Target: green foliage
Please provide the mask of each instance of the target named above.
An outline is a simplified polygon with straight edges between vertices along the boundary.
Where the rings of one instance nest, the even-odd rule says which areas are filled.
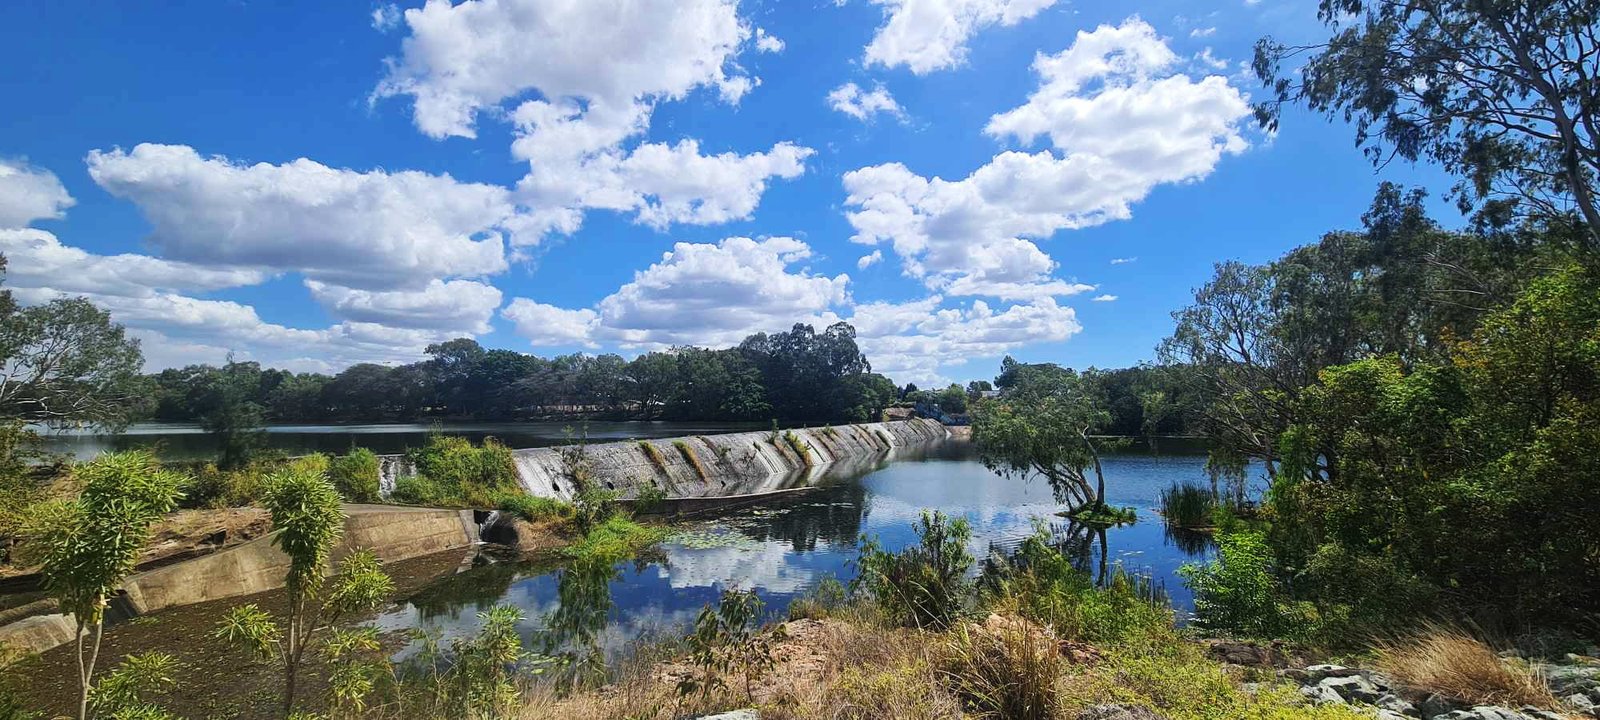
[[[1190,529],[1203,529],[1211,527],[1216,506],[1215,497],[1209,489],[1194,483],[1185,482],[1172,484],[1161,492],[1160,503],[1160,511],[1166,522],[1175,527]]]
[[[141,718],[174,717],[152,702],[149,696],[174,689],[178,686],[177,674],[184,666],[173,656],[159,651],[128,655],[97,682],[91,694],[91,704],[98,715],[113,718]]]
[[[138,371],[144,360],[137,340],[126,337],[123,326],[110,321],[110,314],[82,298],[59,298],[40,304],[20,308],[7,290],[0,290],[0,360],[6,368],[6,382],[0,386],[0,421],[46,424],[55,427],[90,425],[119,428],[131,421],[140,410],[147,395]],[[0,275],[4,274],[5,258],[0,255]]]
[[[633,508],[639,513],[651,513],[660,508],[668,498],[667,492],[660,486],[654,483],[648,483],[639,489],[634,500]]]
[[[8,538],[25,526],[29,507],[46,499],[46,484],[29,466],[44,456],[41,436],[14,420],[0,423],[0,529],[0,539]],[[0,551],[0,564],[8,558]]]
[[[379,639],[378,629],[374,627],[330,628],[319,651],[330,671],[327,676],[329,716],[333,718],[358,718],[363,716],[368,708],[368,699],[377,689],[380,681],[391,671]]]
[[[341,495],[350,502],[365,503],[380,501],[380,463],[375,453],[366,448],[353,448],[347,454],[330,457],[327,470],[329,478]]]
[[[614,491],[595,489],[580,491],[575,498],[573,519],[575,527],[580,534],[587,535],[606,521],[618,515],[619,509],[618,501],[619,495]]]
[[[788,613],[790,619],[821,619],[829,617],[846,607],[850,600],[847,587],[832,575],[825,577],[809,589],[803,596],[792,601],[789,606]]]
[[[951,518],[940,512],[925,511],[914,527],[921,542],[896,552],[883,551],[875,539],[863,538],[858,563],[859,574],[854,582],[875,601],[886,617],[896,623],[921,628],[942,629],[950,626],[964,610],[971,594],[972,584],[966,575],[975,562],[966,546],[971,537],[970,526],[964,518]]]
[[[950,633],[943,659],[943,676],[965,706],[981,717],[995,717],[1020,720],[1053,720],[1060,715],[1061,700],[1056,684],[1065,663],[1053,638],[1036,626],[1012,618],[996,627],[959,626]]]
[[[1234,534],[1223,534],[1217,538],[1219,546],[1216,560],[1204,565],[1187,564],[1180,571],[1195,593],[1195,611],[1198,624],[1208,629],[1231,632],[1250,637],[1274,638],[1306,633],[1311,618],[1307,608],[1288,600],[1280,588],[1272,568],[1271,553],[1262,534],[1245,532]]]
[[[972,435],[982,462],[989,468],[1006,476],[1023,479],[1038,475],[1045,477],[1059,501],[1077,508],[1104,507],[1104,479],[1097,446],[1107,442],[1090,437],[1110,422],[1097,386],[1097,376],[1048,365],[1007,367],[1000,378],[1006,395],[979,403],[972,413]],[[1093,470],[1095,483],[1089,482],[1088,471]]]
[[[641,524],[623,516],[613,515],[590,528],[579,541],[563,549],[563,553],[572,558],[600,558],[612,563],[635,557],[663,540],[667,533],[663,529]]]
[[[694,672],[680,681],[677,686],[679,697],[699,694],[703,700],[716,690],[727,689],[725,677],[737,672],[743,676],[745,701],[753,701],[753,681],[775,668],[774,646],[785,637],[781,626],[765,631],[760,627],[764,603],[753,590],[744,591],[731,589],[723,591],[716,606],[706,605],[699,614],[693,630],[686,639]]]
[[[525,492],[503,493],[496,506],[502,512],[515,516],[530,522],[535,522],[548,519],[561,519],[573,517],[575,510],[572,505],[553,498],[532,495]]]
[[[481,508],[493,507],[497,498],[505,492],[521,490],[519,478],[511,450],[492,438],[486,438],[480,446],[474,446],[468,439],[456,436],[432,435],[424,447],[409,449],[406,456],[418,476],[408,481],[398,480],[392,496],[400,502],[428,505],[451,505]]]
[[[343,533],[345,516],[340,505],[340,496],[326,477],[305,469],[289,467],[269,476],[263,504],[272,517],[274,533],[272,542],[287,554],[292,562],[285,580],[292,603],[315,592],[322,582],[322,574],[333,548]]]
[[[1164,593],[1153,586],[1149,578],[1133,576],[1118,566],[1102,586],[1097,586],[1089,574],[1073,566],[1066,554],[1053,544],[1049,528],[1037,523],[1034,533],[1024,540],[1012,555],[987,561],[979,583],[989,604],[1004,608],[1015,608],[1022,616],[1052,628],[1062,638],[1118,647],[1142,646],[1172,636],[1172,612]]]

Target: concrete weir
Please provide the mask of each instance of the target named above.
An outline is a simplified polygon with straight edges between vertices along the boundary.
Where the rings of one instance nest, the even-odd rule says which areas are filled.
[[[740,498],[784,491],[809,485],[839,467],[880,458],[899,448],[945,439],[949,434],[941,423],[927,419],[857,424],[787,430],[733,433],[516,450],[512,451],[522,485],[533,495],[571,500],[577,491],[572,478],[573,465],[586,464],[591,480],[627,499],[637,497],[648,487],[660,488],[668,499],[695,499]],[[402,456],[380,457],[383,492],[392,490],[396,479],[414,472]]]
[[[113,622],[168,608],[263,592],[283,586],[290,558],[274,545],[272,534],[197,558],[134,574],[123,583],[106,614]],[[375,505],[345,505],[346,519],[344,534],[334,552],[334,562],[356,549],[372,550],[384,564],[473,545],[480,540],[474,511],[399,507]],[[70,615],[56,613],[32,616],[0,626],[0,645],[28,652],[41,652],[74,640],[75,626]]]

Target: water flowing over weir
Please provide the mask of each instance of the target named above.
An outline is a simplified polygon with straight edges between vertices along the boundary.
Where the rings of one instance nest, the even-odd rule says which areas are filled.
[[[894,422],[868,423],[777,431],[727,433],[582,445],[582,462],[587,464],[591,481],[626,498],[638,497],[645,488],[660,488],[668,498],[709,498],[747,496],[807,486],[837,466],[849,466],[891,455],[896,449],[946,439],[949,432],[938,422],[927,418]],[[522,485],[533,495],[571,500],[576,493],[569,466],[576,460],[577,446],[514,449],[513,456]],[[392,490],[396,479],[414,472],[402,455],[380,456],[381,485],[385,495]]]

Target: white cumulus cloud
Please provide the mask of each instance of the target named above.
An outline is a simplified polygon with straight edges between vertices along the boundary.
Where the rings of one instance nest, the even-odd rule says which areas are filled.
[[[54,219],[62,217],[66,209],[72,206],[75,202],[55,174],[46,170],[34,168],[20,161],[9,161],[0,159],[0,228],[22,228],[39,219]]]
[[[886,19],[864,51],[867,65],[879,64],[889,67],[904,65],[918,75],[960,65],[965,59],[967,41],[978,31],[994,25],[1013,26],[1055,4],[1057,0],[870,0],[883,8]]]
[[[1023,105],[992,117],[986,129],[990,135],[1029,144],[1048,138],[1051,150],[1002,152],[963,179],[925,178],[898,162],[861,168],[843,175],[854,241],[870,245],[888,243],[901,258],[907,272],[939,292],[1015,298],[1065,294],[1087,288],[1053,279],[1056,263],[1035,243],[1061,230],[1081,228],[1130,217],[1132,206],[1158,185],[1195,181],[1208,175],[1224,155],[1242,152],[1249,146],[1243,134],[1251,110],[1246,96],[1221,76],[1195,79],[1182,72],[1181,61],[1147,23],[1132,17],[1119,26],[1104,25],[1091,32],[1080,32],[1069,49],[1054,55],[1039,54],[1033,65],[1041,84]]]
[[[204,157],[188,146],[140,144],[131,151],[92,151],[87,160],[91,177],[111,194],[136,203],[154,228],[148,241],[168,259],[206,265],[302,272],[311,279],[369,289],[418,288],[434,277],[491,275],[507,268],[501,231],[513,223],[516,212],[507,189],[412,171],[391,172],[335,169],[304,158],[280,165],[236,163],[222,156]]]
[[[866,120],[881,112],[897,118],[904,118],[904,111],[882,84],[878,84],[871,90],[864,90],[852,82],[837,87],[828,94],[827,101],[833,109],[860,120]]]

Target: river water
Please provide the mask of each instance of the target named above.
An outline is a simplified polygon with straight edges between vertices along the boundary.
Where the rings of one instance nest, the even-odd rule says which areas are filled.
[[[704,605],[715,602],[723,588],[755,589],[775,616],[826,576],[847,582],[852,578],[861,535],[873,536],[890,551],[917,541],[911,525],[926,508],[965,518],[973,525],[972,555],[981,560],[993,546],[1009,550],[1033,531],[1034,518],[1043,518],[1067,547],[1076,548],[1083,568],[1099,573],[1102,563],[1149,575],[1164,585],[1180,615],[1192,608],[1192,596],[1176,573],[1183,563],[1207,559],[1211,550],[1204,537],[1171,535],[1155,511],[1161,490],[1176,481],[1205,481],[1203,456],[1128,452],[1106,457],[1107,494],[1112,505],[1137,507],[1139,522],[1097,535],[1053,515],[1060,508],[1046,483],[1004,479],[986,469],[977,460],[971,443],[948,442],[922,449],[902,450],[894,461],[861,468],[850,475],[830,479],[825,487],[776,503],[736,510],[692,523],[664,546],[660,557],[585,570],[524,563],[488,561],[423,589],[374,621],[384,629],[423,628],[446,639],[472,634],[478,627],[477,613],[499,604],[517,605],[527,617],[520,628],[530,649],[588,646],[603,659],[617,655],[636,640],[684,633]]]

